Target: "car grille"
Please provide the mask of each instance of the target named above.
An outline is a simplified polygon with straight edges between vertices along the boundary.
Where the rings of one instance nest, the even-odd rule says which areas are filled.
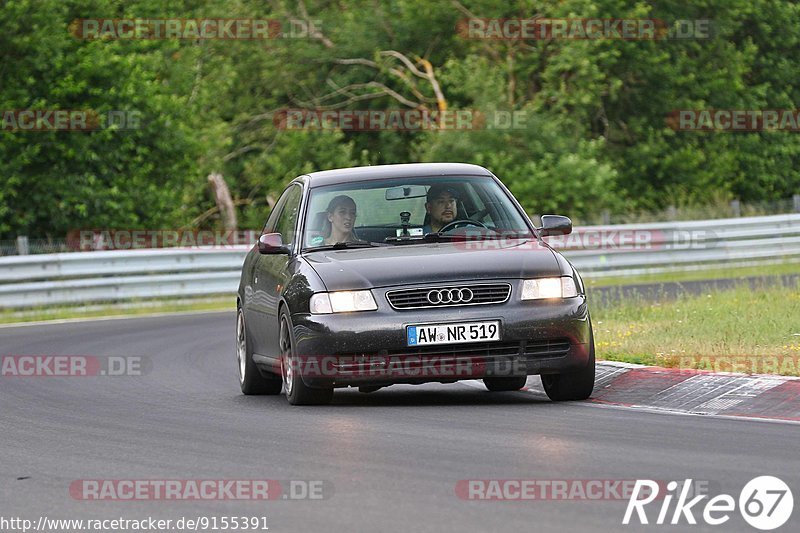
[[[411,369],[434,365],[444,366],[462,363],[480,364],[484,365],[492,362],[517,358],[520,354],[521,342],[488,342],[484,343],[467,343],[452,345],[417,346],[389,350],[375,359],[365,354],[353,353],[339,353],[340,362],[335,365],[338,370],[345,373],[357,373],[383,366],[390,360],[407,361],[403,368]]]
[[[454,369],[472,367],[459,367],[460,364],[477,365],[473,369],[478,371],[488,365],[516,360],[531,362],[537,359],[566,356],[570,347],[568,339],[552,339],[521,342],[492,342],[408,347],[388,350],[377,356],[354,352],[335,354],[341,359],[333,365],[340,373],[357,375],[375,372],[379,373],[392,360],[403,362],[404,370],[413,370],[418,368],[433,367]]]
[[[520,351],[520,342],[505,343],[488,342],[486,343],[469,343],[450,345],[438,345],[411,347],[400,349],[388,350],[387,355],[392,356],[429,356],[452,357],[487,357],[489,358],[497,356],[517,356]]]
[[[392,307],[399,310],[410,309],[495,304],[507,301],[511,292],[510,284],[500,283],[498,284],[463,285],[455,285],[397,290],[387,292],[386,297]]]
[[[523,356],[528,359],[550,357],[558,357],[566,355],[570,347],[569,339],[551,339],[553,340],[529,341],[527,342],[523,351]]]

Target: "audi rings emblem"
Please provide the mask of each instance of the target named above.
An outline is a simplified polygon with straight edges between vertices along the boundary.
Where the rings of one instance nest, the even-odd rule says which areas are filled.
[[[427,301],[434,305],[449,304],[466,304],[473,300],[473,292],[468,288],[453,288],[451,289],[442,289],[432,290],[427,293]]]

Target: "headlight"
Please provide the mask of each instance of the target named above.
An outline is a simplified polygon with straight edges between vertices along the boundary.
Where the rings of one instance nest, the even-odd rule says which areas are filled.
[[[544,278],[523,280],[521,300],[525,300],[576,297],[578,293],[573,277],[561,277],[557,278]]]
[[[310,300],[310,310],[312,314],[324,314],[345,312],[377,310],[377,306],[370,290],[362,290],[360,291],[341,291],[326,293],[317,293],[313,295]]]

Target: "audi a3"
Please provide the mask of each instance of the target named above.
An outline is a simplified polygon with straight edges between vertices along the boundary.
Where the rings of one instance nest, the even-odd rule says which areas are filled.
[[[538,228],[495,174],[480,166],[452,163],[433,163],[359,167],[316,172],[298,177],[287,186],[273,208],[257,242],[244,259],[237,300],[236,349],[240,386],[243,394],[285,394],[292,405],[327,404],[338,387],[356,387],[365,393],[396,384],[451,383],[465,379],[481,379],[488,391],[514,391],[525,387],[527,376],[539,374],[546,394],[555,401],[588,399],[593,389],[595,370],[594,343],[583,281],[571,264],[542,238],[572,232],[570,218],[543,214]]]

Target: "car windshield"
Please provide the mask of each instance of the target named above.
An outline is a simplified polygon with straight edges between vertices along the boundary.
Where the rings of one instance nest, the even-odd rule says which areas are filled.
[[[348,183],[312,188],[304,228],[304,249],[364,247],[374,245],[416,244],[432,240],[445,240],[461,238],[487,239],[510,236],[531,237],[532,233],[522,214],[495,180],[484,177],[443,177],[383,179]]]

